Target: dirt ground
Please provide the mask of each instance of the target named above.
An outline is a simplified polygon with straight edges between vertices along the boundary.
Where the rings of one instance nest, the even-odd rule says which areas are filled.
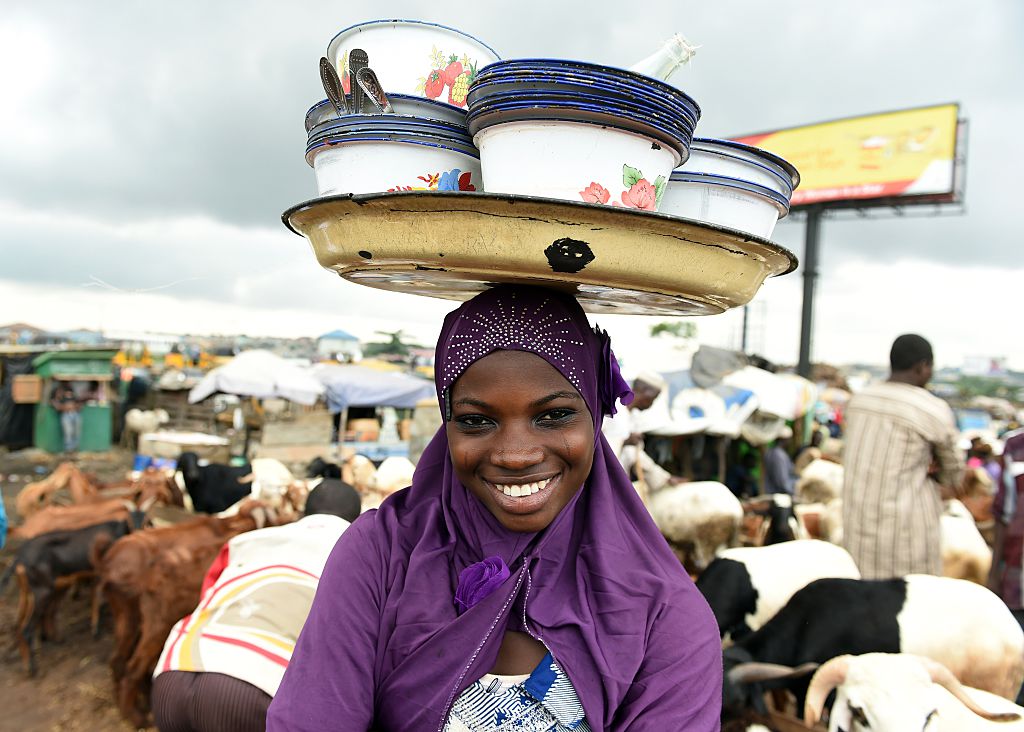
[[[60,643],[46,642],[37,651],[38,675],[31,679],[24,673],[19,654],[11,647],[17,603],[17,592],[14,581],[0,594],[0,729],[24,732],[124,732],[133,728],[121,719],[114,704],[108,660],[112,647],[109,613],[104,615],[100,638],[94,640],[89,630],[89,611],[91,587],[81,587],[76,597],[66,597],[57,615]],[[20,521],[14,511],[14,499],[21,487],[48,474],[60,461],[35,449],[0,454],[0,489],[11,525]],[[131,456],[122,450],[109,453],[82,454],[76,461],[85,469],[103,480],[121,479],[130,466]],[[7,568],[16,548],[9,545],[0,552],[0,566]]]

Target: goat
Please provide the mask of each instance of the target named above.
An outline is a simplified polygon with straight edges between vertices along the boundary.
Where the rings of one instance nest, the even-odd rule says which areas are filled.
[[[38,626],[45,639],[56,639],[56,612],[60,599],[68,587],[79,579],[93,576],[92,545],[101,537],[105,537],[108,545],[141,525],[142,515],[137,512],[132,515],[132,524],[122,521],[111,521],[79,529],[42,534],[26,542],[20,547],[14,560],[0,583],[1,587],[12,571],[17,576],[20,590],[18,616],[15,624],[16,642],[28,675],[35,675],[37,668],[32,649],[32,641]]]

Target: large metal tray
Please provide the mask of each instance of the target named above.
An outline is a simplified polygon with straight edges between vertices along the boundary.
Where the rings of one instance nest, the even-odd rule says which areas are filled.
[[[798,262],[791,252],[766,240],[726,228],[672,216],[630,209],[523,196],[465,192],[409,192],[325,197],[299,204],[282,214],[286,226],[308,239],[320,264],[352,282],[376,288],[462,301],[495,283],[523,283],[562,289],[573,293],[588,312],[660,315],[713,315],[749,302],[766,278],[794,271]]]

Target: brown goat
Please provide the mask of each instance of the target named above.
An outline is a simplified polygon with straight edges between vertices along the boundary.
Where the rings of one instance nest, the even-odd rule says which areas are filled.
[[[169,505],[183,506],[183,497],[175,482],[159,471],[147,468],[140,477],[129,485],[126,496],[122,498],[103,498],[71,506],[47,506],[36,511],[21,524],[11,530],[9,536],[13,539],[29,539],[43,533],[76,529],[113,520],[129,520],[129,513],[137,507],[145,512],[153,505],[159,503]]]
[[[67,486],[73,474],[78,472],[78,468],[72,462],[63,462],[49,475],[38,481],[30,483],[20,490],[15,499],[15,507],[19,516],[24,521],[37,511],[52,503],[54,494]]]
[[[135,507],[131,502],[121,499],[108,499],[94,503],[71,506],[49,506],[36,512],[20,525],[10,530],[9,537],[13,539],[29,539],[44,533],[77,529],[114,520],[130,521],[130,513]]]

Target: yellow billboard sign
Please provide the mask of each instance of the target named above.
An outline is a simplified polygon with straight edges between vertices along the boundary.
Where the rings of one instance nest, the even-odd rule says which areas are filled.
[[[735,138],[739,142],[757,146],[785,158],[799,169],[801,182],[792,199],[793,206],[840,201],[863,201],[867,205],[870,200],[923,196],[930,200],[952,199],[955,191],[955,168],[959,109],[957,104],[946,104],[844,119]]]

